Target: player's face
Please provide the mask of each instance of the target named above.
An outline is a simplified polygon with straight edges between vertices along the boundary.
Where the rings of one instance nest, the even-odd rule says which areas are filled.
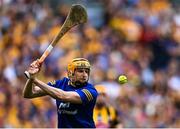
[[[83,83],[87,82],[89,78],[89,69],[83,68],[78,68],[76,69],[74,75],[75,73],[75,80],[80,82]]]

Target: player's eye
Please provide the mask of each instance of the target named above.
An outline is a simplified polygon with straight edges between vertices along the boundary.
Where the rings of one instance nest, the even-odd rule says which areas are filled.
[[[89,73],[89,70],[87,69],[77,69],[77,72],[83,73],[84,72]]]
[[[87,73],[89,73],[89,69],[87,69],[83,70]]]

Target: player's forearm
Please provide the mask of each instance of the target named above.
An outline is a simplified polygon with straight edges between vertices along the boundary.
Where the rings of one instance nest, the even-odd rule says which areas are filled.
[[[66,95],[64,95],[64,91],[53,87],[48,86],[47,84],[41,81],[36,78],[35,80],[34,78],[34,83],[43,90],[49,95],[54,98],[57,99],[62,99],[65,97],[62,97]]]
[[[81,103],[81,100],[79,95],[75,92],[69,92],[63,91],[63,90],[48,86],[47,84],[37,79],[34,79],[34,83],[43,90],[49,95],[54,98],[57,99],[68,102],[77,103]]]

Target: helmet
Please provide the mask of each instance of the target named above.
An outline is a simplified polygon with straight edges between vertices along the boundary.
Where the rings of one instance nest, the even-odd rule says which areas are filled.
[[[67,68],[68,76],[70,79],[74,76],[75,69],[80,68],[85,68],[89,69],[90,72],[90,68],[91,66],[88,60],[84,58],[76,58],[74,59],[69,63]]]

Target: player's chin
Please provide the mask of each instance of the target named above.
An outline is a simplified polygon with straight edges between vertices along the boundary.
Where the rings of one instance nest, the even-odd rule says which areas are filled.
[[[85,83],[89,80],[87,79],[81,79],[80,81],[81,83]]]

